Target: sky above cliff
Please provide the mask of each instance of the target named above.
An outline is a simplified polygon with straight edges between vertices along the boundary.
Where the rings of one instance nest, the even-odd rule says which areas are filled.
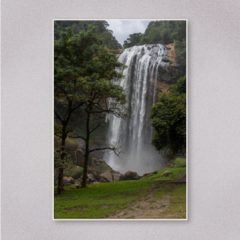
[[[147,21],[141,20],[134,21],[122,20],[123,21],[117,20],[106,20],[109,24],[108,30],[109,29],[113,31],[113,34],[120,44],[123,45],[123,42],[128,38],[130,34],[137,33],[142,32],[140,33],[144,33],[150,21],[146,20]]]

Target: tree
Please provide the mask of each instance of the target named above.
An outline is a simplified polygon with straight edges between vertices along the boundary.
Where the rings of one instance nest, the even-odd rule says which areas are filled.
[[[186,75],[178,80],[176,85],[171,85],[169,89],[170,93],[169,94],[163,93],[159,98],[159,102],[152,106],[150,117],[152,120],[151,124],[154,128],[154,135],[152,141],[152,145],[165,157],[169,158],[170,160],[174,158],[178,155],[185,156],[186,148]]]
[[[55,135],[61,138],[61,158],[63,161],[66,157],[65,146],[65,141],[68,136],[82,138],[86,143],[84,170],[82,187],[86,187],[87,166],[89,154],[94,151],[106,149],[110,149],[118,153],[116,145],[108,143],[103,147],[98,147],[94,149],[90,149],[90,134],[98,128],[100,124],[92,128],[90,123],[92,115],[106,113],[114,114],[119,117],[125,117],[124,110],[124,106],[126,102],[126,97],[123,93],[123,88],[115,84],[110,80],[115,80],[123,76],[115,70],[115,67],[122,67],[122,64],[118,62],[114,54],[109,53],[107,49],[103,46],[103,42],[97,33],[97,28],[90,26],[87,31],[82,31],[78,34],[74,35],[71,28],[67,28],[67,32],[62,32],[60,40],[54,42],[54,84],[55,106],[54,112],[56,120],[55,129]],[[73,120],[74,115],[77,111],[83,114],[86,118],[86,132],[85,136],[79,135],[74,131],[74,121],[70,124],[70,120]],[[59,168],[58,194],[63,192],[63,172],[64,168]],[[112,99],[111,107],[107,100],[108,98]]]
[[[62,21],[56,20],[58,21],[54,21],[54,38],[55,40],[59,40],[61,36],[61,34],[60,36],[61,31],[65,31],[67,27],[73,28],[72,29],[74,34],[78,34],[81,31],[87,31],[89,25],[92,25],[97,27],[98,29],[98,33],[104,41],[104,42],[109,49],[118,49],[122,48],[122,47],[113,35],[112,31],[108,29],[109,25],[107,21],[91,21],[87,20],[79,21],[72,21],[70,20],[66,21]]]
[[[97,56],[88,67],[88,75],[85,79],[84,84],[84,95],[88,100],[84,106],[84,110],[86,113],[86,132],[85,136],[74,133],[73,132],[72,137],[78,137],[84,140],[86,144],[85,153],[84,169],[83,174],[82,188],[86,187],[87,171],[87,166],[90,153],[95,151],[102,150],[110,150],[114,151],[117,156],[120,152],[115,143],[109,143],[106,141],[101,141],[100,146],[97,141],[90,141],[90,135],[101,125],[100,121],[96,126],[91,126],[91,121],[93,115],[106,113],[113,114],[118,117],[124,118],[127,116],[125,107],[126,101],[126,96],[123,92],[123,88],[118,85],[114,84],[111,80],[117,80],[123,76],[114,69],[117,67],[122,67],[122,64],[118,62],[114,54],[108,52],[107,48],[102,48],[99,52]],[[109,104],[108,98],[111,98],[111,104]]]
[[[123,47],[126,48],[136,45],[139,45],[140,40],[141,40],[142,35],[139,31],[139,33],[130,34],[128,39],[124,41]]]

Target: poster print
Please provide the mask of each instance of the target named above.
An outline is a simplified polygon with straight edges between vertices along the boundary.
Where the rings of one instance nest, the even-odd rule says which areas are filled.
[[[187,20],[127,20],[123,21],[115,20],[54,20],[54,219],[182,219],[187,220],[186,202],[187,196],[186,186],[187,172],[187,137],[186,112],[187,75],[186,46],[187,36],[186,32]]]

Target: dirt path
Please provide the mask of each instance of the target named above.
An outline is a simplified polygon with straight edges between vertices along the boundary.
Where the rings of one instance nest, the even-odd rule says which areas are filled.
[[[156,200],[153,196],[154,193],[158,191],[158,189],[165,183],[161,183],[159,182],[154,184],[154,185],[148,193],[149,194],[138,201],[127,205],[129,207],[126,209],[117,211],[114,213],[105,218],[106,219],[158,219],[165,218],[162,213],[164,211],[169,207],[170,203],[169,198],[176,184],[172,183],[168,183],[170,187],[171,191],[165,195],[159,200]]]

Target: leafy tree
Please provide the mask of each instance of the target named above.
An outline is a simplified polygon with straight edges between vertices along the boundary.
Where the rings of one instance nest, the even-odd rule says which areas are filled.
[[[100,34],[100,35],[104,40],[105,45],[110,49],[120,49],[122,48],[121,44],[119,44],[115,37],[114,37],[112,33],[113,33],[112,31],[107,29],[107,30]]]
[[[90,28],[87,32],[82,31],[79,35],[73,35],[72,29],[68,28],[66,32],[61,32],[61,39],[54,42],[54,90],[55,104],[54,111],[56,120],[60,124],[55,124],[55,135],[61,138],[61,158],[63,162],[65,158],[65,147],[66,139],[72,129],[69,126],[69,122],[74,112],[82,106],[87,100],[82,95],[80,91],[82,87],[82,77],[86,76],[86,72],[84,66],[90,62],[91,62],[94,55],[97,51],[97,46],[101,44],[101,40],[99,39],[95,28]],[[59,167],[58,193],[63,193],[63,173],[64,167]]]
[[[74,35],[71,28],[66,28],[67,32],[62,32],[60,40],[54,42],[54,86],[55,106],[54,111],[56,120],[55,129],[55,135],[61,138],[61,158],[63,162],[66,159],[65,144],[67,136],[81,138],[86,142],[85,157],[82,187],[86,187],[87,166],[89,154],[94,151],[108,149],[112,150],[118,155],[118,150],[115,144],[107,143],[102,147],[97,146],[90,142],[90,134],[100,126],[100,122],[97,126],[91,126],[91,120],[93,115],[106,113],[113,114],[119,117],[125,117],[124,108],[126,101],[126,97],[123,93],[123,88],[115,84],[110,80],[116,80],[123,76],[114,69],[117,67],[122,67],[121,63],[117,62],[115,55],[110,53],[104,46],[102,40],[97,33],[98,29],[89,25],[89,29]],[[74,120],[70,126],[70,120],[73,120],[77,112],[86,118],[86,135],[78,135],[74,130]],[[63,166],[59,170],[58,193],[63,193]],[[108,98],[112,99],[111,107],[107,100]],[[95,148],[91,148],[95,145]]]
[[[176,40],[175,42],[174,40],[174,45],[177,57],[177,60],[178,64],[185,65],[186,65],[186,40],[185,40],[181,42]]]
[[[152,145],[165,157],[169,158],[170,160],[174,158],[178,155],[185,156],[186,148],[186,75],[178,80],[177,85],[171,85],[169,89],[171,92],[167,95],[166,93],[162,93],[159,98],[159,102],[152,106],[150,117],[152,120],[151,124],[154,128],[154,135],[152,141]]]
[[[114,69],[117,67],[122,67],[121,63],[117,62],[115,55],[108,52],[107,49],[101,49],[97,57],[93,59],[92,63],[88,67],[88,71],[89,75],[85,78],[83,90],[84,90],[84,96],[89,100],[85,103],[84,110],[86,113],[86,132],[85,136],[73,133],[72,137],[78,137],[83,139],[86,142],[85,157],[82,187],[86,187],[87,171],[87,166],[89,155],[92,152],[100,150],[113,150],[117,155],[120,153],[116,146],[116,143],[109,143],[105,140],[101,141],[101,144],[98,144],[99,139],[96,141],[90,141],[90,136],[101,124],[100,120],[96,126],[91,126],[91,122],[93,118],[93,115],[106,113],[113,114],[118,117],[124,118],[127,117],[125,107],[126,97],[123,91],[122,87],[114,84],[111,80],[117,80],[123,76]],[[111,98],[111,104],[109,104],[108,98]]]
[[[123,47],[126,48],[136,45],[139,45],[140,39],[141,41],[142,33],[133,33],[135,34],[130,34],[128,39],[124,41]]]
[[[61,36],[61,31],[65,31],[67,27],[71,27],[73,31],[74,34],[78,34],[81,31],[87,31],[89,25],[97,26],[99,35],[104,40],[104,44],[110,49],[118,49],[122,48],[121,44],[119,43],[113,35],[113,32],[106,28],[110,26],[109,25],[107,21],[85,21],[87,20],[79,21],[73,21],[70,20],[66,21],[55,21],[54,24],[54,38],[55,40],[59,40]]]

